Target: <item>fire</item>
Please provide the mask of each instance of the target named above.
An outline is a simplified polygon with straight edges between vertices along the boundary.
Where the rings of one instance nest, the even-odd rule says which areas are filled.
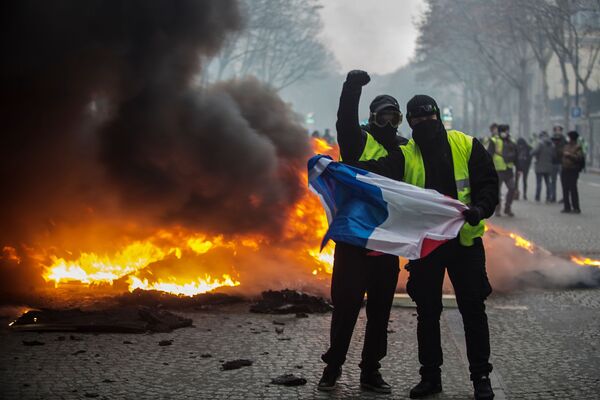
[[[593,259],[586,257],[578,256],[574,255],[572,256],[571,257],[571,261],[579,265],[586,266],[591,266],[600,267],[600,260]]]
[[[207,274],[203,278],[196,281],[183,284],[178,284],[176,278],[172,276],[172,282],[165,282],[161,281],[149,283],[147,279],[141,280],[135,276],[131,276],[129,282],[129,290],[132,291],[136,289],[151,290],[157,290],[179,295],[193,296],[195,294],[208,292],[218,288],[227,286],[232,287],[239,286],[240,282],[231,278],[228,274],[222,274],[223,279],[213,278]]]
[[[292,263],[306,266],[306,275],[318,278],[322,274],[332,274],[334,245],[331,241],[321,251],[320,242],[328,227],[327,219],[318,199],[307,188],[303,197],[292,209],[283,235],[275,246],[272,238],[255,235],[229,237],[192,232],[180,226],[158,228],[132,241],[130,233],[121,238],[112,231],[120,226],[136,225],[130,221],[119,221],[109,227],[97,227],[84,224],[82,229],[102,233],[87,242],[78,238],[79,231],[75,229],[65,234],[66,239],[53,244],[29,256],[39,261],[43,268],[43,278],[57,287],[69,283],[77,283],[83,285],[113,285],[117,282],[126,285],[129,291],[137,289],[162,291],[180,295],[191,296],[224,287],[236,287],[244,284],[238,272],[240,265],[264,260],[258,254],[274,254],[276,259],[288,260]],[[337,150],[322,139],[316,138],[312,142],[314,152],[337,158]],[[19,256],[14,248],[7,246],[3,250],[3,259],[20,260]],[[306,171],[299,171],[304,182],[307,182]],[[108,245],[104,245],[103,236],[110,237]],[[87,250],[68,250],[69,247],[81,248]],[[87,244],[80,247],[79,242]]]
[[[335,150],[334,149],[328,142],[323,139],[319,138],[313,138],[313,148],[316,154],[328,154]]]
[[[521,236],[511,232],[509,235],[514,241],[515,246],[520,247],[528,251],[528,252],[533,254],[534,252],[535,247],[533,243],[527,240]]]

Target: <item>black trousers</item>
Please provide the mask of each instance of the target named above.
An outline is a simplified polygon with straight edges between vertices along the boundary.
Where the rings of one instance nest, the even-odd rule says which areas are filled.
[[[565,169],[563,168],[561,172],[561,182],[563,191],[564,207],[565,210],[580,210],[577,182],[579,175],[579,171],[575,169]]]
[[[485,253],[481,238],[477,238],[473,246],[464,247],[455,239],[439,247],[427,257],[410,262],[407,267],[410,273],[406,291],[416,303],[418,319],[417,329],[419,361],[421,365],[420,373],[424,379],[439,380],[443,361],[440,333],[440,318],[442,310],[442,286],[446,267],[454,289],[459,310],[462,316],[464,326],[471,379],[491,372],[492,366],[489,362],[490,352],[489,331],[484,301],[492,290],[487,277],[485,266]]]
[[[498,204],[495,211],[499,212],[501,207],[501,193],[502,185],[505,184],[507,188],[507,191],[505,201],[505,212],[511,211],[511,206],[515,196],[515,191],[516,189],[514,176],[513,169],[511,168],[504,171],[499,171],[497,172],[499,180],[499,188],[498,192],[499,198]]]
[[[550,177],[549,173],[540,173],[536,172],[536,190],[535,199],[536,201],[540,201],[541,192],[542,184],[542,178],[546,186],[546,201],[550,201],[551,199]]]
[[[390,312],[399,274],[399,260],[397,256],[388,255],[368,256],[368,250],[350,245],[338,243],[335,250],[331,290],[331,297],[334,308],[331,321],[330,340],[330,346],[326,353],[322,355],[322,360],[331,366],[340,366],[345,362],[353,331],[366,293],[368,297],[366,308],[367,324],[360,366],[363,372],[371,372],[380,369],[380,361],[387,354],[387,330]]]
[[[527,182],[528,178],[529,168],[526,168],[521,170],[517,170],[515,188],[518,194],[519,184],[519,180],[521,179],[522,180],[523,192],[523,199],[527,200],[527,186],[528,188]]]

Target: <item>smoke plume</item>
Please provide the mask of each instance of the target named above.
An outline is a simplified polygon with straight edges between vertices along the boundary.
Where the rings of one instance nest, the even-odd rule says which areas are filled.
[[[236,0],[162,0],[150,1],[72,0],[52,1],[16,0],[2,3],[0,20],[4,31],[0,41],[2,50],[0,112],[3,129],[0,150],[0,178],[4,192],[0,199],[0,283],[0,293],[24,293],[41,282],[37,262],[22,255],[41,238],[58,237],[61,226],[82,224],[89,219],[106,221],[135,216],[141,225],[179,224],[209,232],[232,233],[256,232],[274,235],[280,231],[288,208],[298,199],[302,183],[297,173],[309,150],[307,137],[289,107],[272,90],[253,79],[225,82],[202,90],[193,85],[201,72],[201,60],[214,56],[230,34],[243,26]]]

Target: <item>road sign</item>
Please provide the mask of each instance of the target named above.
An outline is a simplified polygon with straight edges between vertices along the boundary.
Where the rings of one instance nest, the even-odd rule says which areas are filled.
[[[582,110],[581,107],[577,106],[575,106],[571,108],[571,117],[574,118],[580,118],[582,114]]]

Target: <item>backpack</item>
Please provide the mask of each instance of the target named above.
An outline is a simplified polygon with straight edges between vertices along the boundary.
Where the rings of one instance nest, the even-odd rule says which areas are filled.
[[[503,147],[502,156],[507,164],[509,163],[513,163],[514,164],[517,160],[517,153],[518,153],[516,144],[510,140],[506,140],[508,141],[504,141]]]

